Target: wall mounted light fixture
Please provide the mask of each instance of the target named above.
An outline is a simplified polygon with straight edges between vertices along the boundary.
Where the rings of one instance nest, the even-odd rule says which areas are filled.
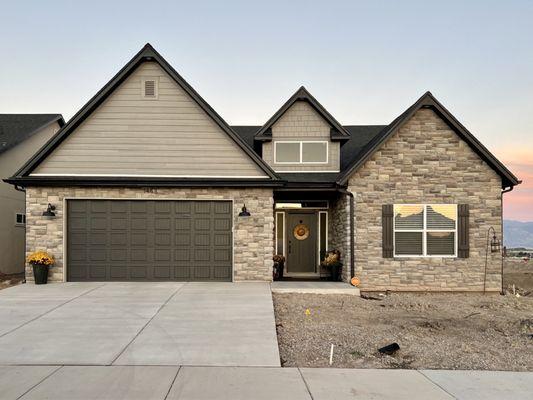
[[[249,212],[244,204],[241,210],[241,212],[237,215],[240,217],[247,217],[251,216],[250,212]]]
[[[42,213],[42,216],[51,218],[55,217],[55,209],[57,208],[49,203],[47,209],[47,210]]]

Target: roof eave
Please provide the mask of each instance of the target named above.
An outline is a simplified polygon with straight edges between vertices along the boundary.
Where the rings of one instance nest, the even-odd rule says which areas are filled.
[[[282,180],[258,179],[249,178],[245,179],[240,178],[236,179],[228,178],[177,178],[123,177],[46,177],[41,176],[37,177],[28,176],[22,177],[14,176],[3,180],[5,182],[14,185],[24,187],[55,186],[67,187],[86,186],[138,187],[280,187],[286,183]]]

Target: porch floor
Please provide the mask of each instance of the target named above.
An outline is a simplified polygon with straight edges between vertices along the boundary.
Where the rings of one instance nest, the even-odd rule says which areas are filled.
[[[360,296],[360,290],[357,288],[345,282],[336,282],[315,280],[317,281],[275,281],[271,283],[271,291],[274,293],[302,293],[325,294],[346,294]]]

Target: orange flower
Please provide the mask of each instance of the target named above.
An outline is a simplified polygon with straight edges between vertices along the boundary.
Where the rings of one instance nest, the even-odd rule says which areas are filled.
[[[49,266],[54,264],[54,258],[46,252],[44,251],[36,251],[28,256],[27,258],[27,262],[31,264],[36,264]]]

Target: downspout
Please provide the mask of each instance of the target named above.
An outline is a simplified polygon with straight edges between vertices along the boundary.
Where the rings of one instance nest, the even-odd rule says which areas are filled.
[[[501,230],[502,246],[504,246],[503,225],[503,195],[506,193],[511,192],[514,188],[514,186],[511,186],[507,188],[502,190],[501,195]],[[501,267],[501,290],[500,294],[504,296],[504,257],[503,250],[502,248]]]
[[[354,197],[353,193],[349,191],[344,188],[339,188],[338,191],[343,194],[349,197],[349,204],[350,226],[350,281],[355,275],[355,242],[354,235],[355,231],[354,226]]]

